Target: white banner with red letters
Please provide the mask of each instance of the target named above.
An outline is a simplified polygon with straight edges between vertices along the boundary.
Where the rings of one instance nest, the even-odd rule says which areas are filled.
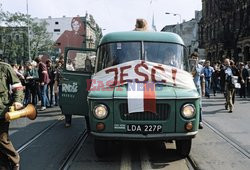
[[[130,113],[148,111],[156,113],[156,103],[155,84],[164,84],[176,87],[177,88],[192,89],[196,89],[194,84],[192,75],[185,71],[174,67],[156,63],[140,60],[134,60],[107,68],[100,71],[93,75],[91,80],[92,84],[90,88],[90,91],[95,89],[93,82],[97,83],[101,83],[103,88],[116,87],[124,84],[128,84],[127,92],[128,106],[128,112]]]

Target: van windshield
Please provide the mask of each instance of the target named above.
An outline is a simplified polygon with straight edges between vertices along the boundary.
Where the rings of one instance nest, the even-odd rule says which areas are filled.
[[[100,47],[99,46],[98,56],[97,71],[99,71],[105,68],[109,67],[130,61],[136,60],[140,60],[139,59],[162,64],[173,66],[182,69],[184,68],[184,47],[181,45],[171,43],[149,42],[144,42],[143,44],[143,48],[142,47],[142,42],[116,42],[118,43],[113,43],[105,44]],[[141,49],[144,49],[144,50],[143,54]]]
[[[180,45],[177,44],[167,43],[144,42],[145,58],[146,61],[154,62],[166,65],[168,65],[182,69],[184,68],[184,63],[185,59],[184,58],[184,47]]]
[[[115,43],[111,43],[103,45],[99,48],[98,58],[97,71],[99,71],[105,68],[123,63],[130,61],[137,60],[141,58],[141,43],[139,42],[119,42]]]

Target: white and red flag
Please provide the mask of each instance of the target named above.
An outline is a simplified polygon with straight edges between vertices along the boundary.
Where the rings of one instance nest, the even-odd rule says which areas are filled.
[[[128,112],[130,113],[137,112],[141,112],[148,111],[154,113],[156,113],[156,103],[155,84],[153,83],[134,83],[136,82],[130,83],[129,81],[127,88],[127,94],[128,108]]]

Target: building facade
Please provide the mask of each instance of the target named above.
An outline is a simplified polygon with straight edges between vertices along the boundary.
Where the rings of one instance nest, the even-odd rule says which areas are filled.
[[[206,53],[206,58],[212,61],[222,60],[226,57],[233,59],[237,62],[242,61],[250,61],[250,53],[249,49],[250,45],[250,0],[230,0],[232,1],[224,0],[202,0],[202,18],[199,24],[199,41],[200,47],[205,49]]]
[[[53,18],[50,16],[47,18],[40,19],[38,18],[34,18],[34,22],[38,22],[39,23],[43,21],[45,21],[47,23],[46,27],[47,31],[50,35],[53,42],[54,40],[54,43],[65,30],[71,30],[71,22],[73,17],[68,17],[64,16],[60,18]]]
[[[202,14],[201,11],[195,11],[195,18],[194,18],[189,21],[182,22],[181,24],[169,25],[165,26],[161,31],[173,32],[179,34],[182,38],[187,48],[188,52],[189,55],[196,50],[198,50],[200,57],[200,58],[204,58],[204,49],[200,48],[199,47],[199,28],[198,24],[202,16],[200,15]]]
[[[55,18],[49,17],[44,19],[40,19],[36,18],[35,21],[38,22],[46,21],[48,23],[46,27],[54,42],[55,42],[55,46],[58,50],[58,53],[62,55],[64,52],[65,47],[86,48],[96,48],[102,36],[102,30],[95,21],[92,15],[87,14],[83,17],[79,16],[73,17],[67,17],[63,16],[62,18]]]

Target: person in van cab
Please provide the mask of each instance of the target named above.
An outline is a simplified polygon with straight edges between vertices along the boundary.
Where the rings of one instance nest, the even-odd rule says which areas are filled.
[[[90,58],[89,57],[88,55],[87,58],[85,60],[85,70],[84,68],[85,72],[91,73],[93,70],[93,69]]]
[[[71,71],[75,71],[75,69],[73,63],[71,59],[68,59],[67,63],[66,64],[66,69]]]
[[[168,63],[166,64],[174,67],[178,67],[178,64],[176,54],[172,48],[167,49],[170,50],[166,52],[168,53],[167,59],[168,57]]]

